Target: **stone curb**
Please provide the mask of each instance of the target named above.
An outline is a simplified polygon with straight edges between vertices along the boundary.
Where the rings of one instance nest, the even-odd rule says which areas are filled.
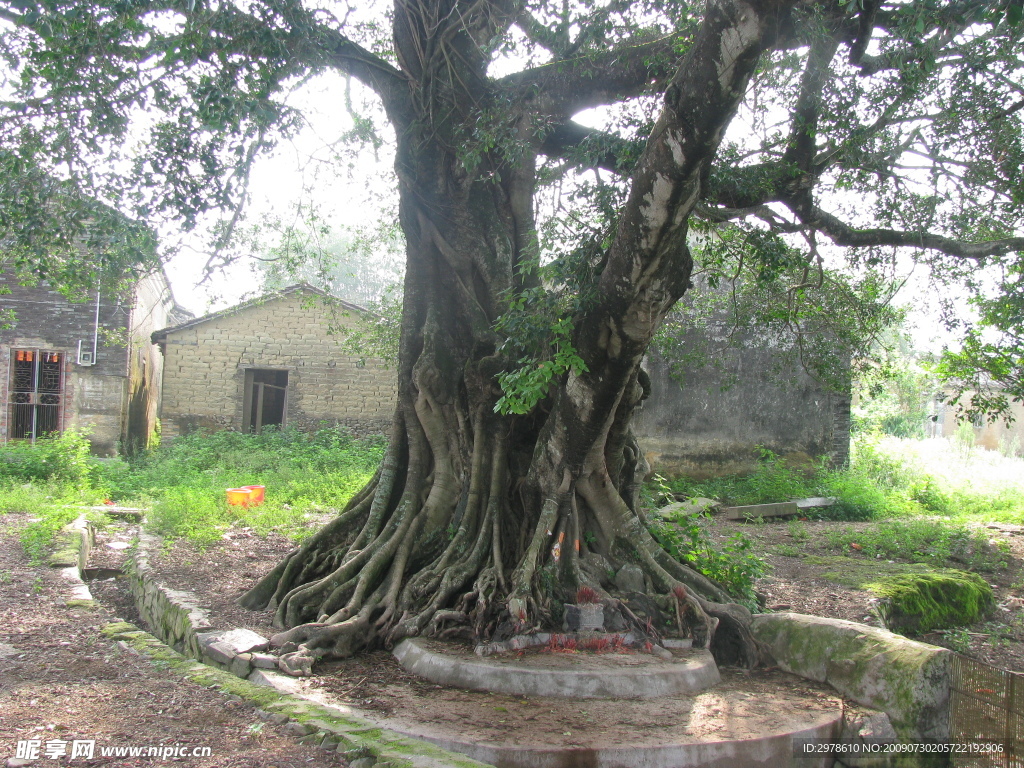
[[[567,670],[533,668],[510,661],[503,663],[487,659],[461,659],[433,652],[421,638],[407,638],[395,648],[394,655],[406,670],[436,683],[470,689],[491,691],[520,696],[533,696],[578,699],[607,698],[648,699],[697,693],[718,683],[720,679],[719,671],[709,650],[694,650],[689,657],[653,667],[583,670],[575,668]]]
[[[168,667],[192,682],[239,698],[257,707],[257,717],[276,725],[283,725],[303,743],[314,744],[326,751],[335,751],[360,768],[403,768],[410,765],[419,768],[487,768],[485,764],[379,727],[334,707],[308,701],[299,696],[280,692],[274,688],[243,680],[228,672],[188,658],[163,643],[156,637],[126,622],[108,624],[102,631],[103,635],[156,664]]]
[[[291,729],[305,744],[314,742],[343,754],[358,768],[412,766],[419,768],[488,768],[486,764],[420,740],[390,731],[335,707],[313,702],[301,694],[299,681],[275,671],[274,657],[260,652],[266,641],[251,631],[213,627],[206,612],[198,607],[198,599],[190,593],[172,589],[159,582],[149,563],[149,551],[161,540],[141,532],[126,569],[135,605],[142,619],[154,630],[151,635],[130,624],[110,625],[104,633],[143,655],[181,670],[187,678],[210,687],[218,687],[256,705],[262,718],[278,724],[294,721]],[[247,633],[253,638],[251,647],[234,642]]]

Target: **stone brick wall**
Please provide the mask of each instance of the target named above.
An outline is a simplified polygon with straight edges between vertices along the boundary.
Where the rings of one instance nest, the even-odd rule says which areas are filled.
[[[85,350],[92,350],[96,311],[95,295],[77,304],[42,285],[31,287],[22,286],[8,276],[0,274],[0,283],[8,287],[12,293],[0,296],[0,306],[13,309],[16,314],[15,327],[0,331],[0,440],[7,441],[10,415],[8,404],[11,375],[11,349],[24,349],[63,353],[64,384],[61,428],[79,427],[91,430],[90,440],[96,453],[109,455],[115,452],[122,428],[122,418],[127,390],[127,349],[108,343],[102,333],[99,338],[95,366],[80,366],[77,362],[79,340]],[[124,297],[103,295],[100,300],[100,329],[114,330],[130,325],[131,305]]]
[[[161,417],[164,437],[171,437],[197,429],[244,429],[245,371],[253,369],[283,370],[288,373],[285,425],[308,429],[322,422],[344,424],[358,433],[385,432],[389,426],[396,399],[396,373],[377,360],[361,361],[340,348],[341,336],[329,332],[332,327],[351,326],[356,318],[326,308],[319,297],[295,291],[233,309],[166,332]]]

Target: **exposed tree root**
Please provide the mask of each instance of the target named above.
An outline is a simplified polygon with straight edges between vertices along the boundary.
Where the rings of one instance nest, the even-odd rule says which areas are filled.
[[[720,663],[754,666],[761,654],[749,630],[750,613],[731,603],[722,587],[672,558],[656,543],[639,511],[631,506],[643,464],[629,430],[616,434],[617,478],[607,474],[607,455],[598,453],[591,467],[575,472],[563,467],[552,479],[522,472],[538,459],[518,453],[507,423],[480,407],[466,420],[454,408],[422,392],[404,408],[378,475],[334,520],[284,560],[241,600],[246,608],[273,608],[275,624],[285,630],[274,636],[271,644],[281,649],[280,668],[291,675],[308,675],[319,658],[348,656],[374,644],[390,646],[407,637],[419,635],[486,642],[495,637],[535,629],[561,630],[563,605],[574,602],[578,587],[588,586],[634,630],[656,641],[661,633],[690,636],[695,646],[710,648]],[[668,611],[639,615],[616,596],[608,576],[582,566],[596,555],[613,571],[630,562],[641,567],[649,594]],[[413,378],[422,386],[437,373],[418,366]]]

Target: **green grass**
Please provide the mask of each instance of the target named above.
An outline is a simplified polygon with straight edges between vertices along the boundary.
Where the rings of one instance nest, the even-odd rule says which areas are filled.
[[[754,473],[697,481],[682,478],[668,482],[661,477],[647,487],[651,503],[659,504],[672,495],[713,498],[730,505],[762,504],[818,496],[835,497],[836,505],[813,513],[818,518],[856,521],[930,515],[965,521],[970,520],[1024,523],[1024,460],[989,451],[965,448],[954,441],[940,439],[918,440],[860,434],[853,446],[851,466],[834,470],[822,464],[815,468],[795,468],[765,449]]]
[[[38,440],[34,443],[10,442],[0,447],[0,514],[20,514],[29,516],[29,523],[20,533],[21,542],[33,565],[44,561],[57,533],[82,512],[74,505],[95,504],[102,500],[102,492],[95,485],[95,476],[100,462],[89,455],[89,445],[85,432],[69,430],[58,436]]]
[[[151,502],[150,526],[161,535],[187,538],[202,545],[218,539],[232,525],[248,527],[262,534],[274,530],[297,540],[313,532],[317,526],[310,519],[339,509],[371,478],[382,457],[384,444],[380,438],[358,440],[342,428],[324,428],[310,435],[293,430],[267,430],[257,435],[232,432],[197,433],[179,438],[152,453],[133,461],[126,470],[109,465],[105,470],[112,499]],[[266,502],[258,507],[246,508],[226,505],[226,489],[247,485],[266,486]]]
[[[17,443],[0,446],[0,513],[22,513],[34,518],[22,535],[23,544],[34,560],[42,559],[58,531],[78,514],[72,505],[96,504],[107,498],[131,505],[153,506],[149,521],[156,531],[168,537],[185,537],[203,545],[219,538],[232,524],[248,527],[261,534],[274,530],[298,540],[314,531],[323,515],[338,509],[371,478],[382,457],[384,444],[381,438],[357,439],[342,428],[324,428],[310,435],[293,430],[267,430],[258,435],[224,432],[187,435],[130,461],[119,459],[96,460],[88,455],[88,443],[83,434],[71,430],[56,438],[37,441],[36,445]],[[226,489],[246,485],[266,485],[267,503],[250,509],[226,505]]]
[[[958,564],[974,571],[993,571],[1006,567],[1008,560],[1006,551],[1001,547],[993,544],[982,531],[946,521],[931,519],[894,519],[880,521],[858,531],[847,528],[825,532],[825,540],[830,548],[840,551],[849,551],[852,543],[858,545],[862,553],[869,558],[938,565],[950,563]]]

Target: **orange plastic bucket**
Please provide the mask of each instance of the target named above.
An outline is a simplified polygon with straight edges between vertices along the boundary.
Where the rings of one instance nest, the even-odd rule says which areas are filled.
[[[249,505],[254,506],[261,504],[265,498],[265,486],[259,485],[251,485],[249,486],[243,486],[240,488],[251,490],[251,495]]]
[[[245,488],[226,489],[227,501],[229,505],[248,507],[252,502],[252,490]]]

